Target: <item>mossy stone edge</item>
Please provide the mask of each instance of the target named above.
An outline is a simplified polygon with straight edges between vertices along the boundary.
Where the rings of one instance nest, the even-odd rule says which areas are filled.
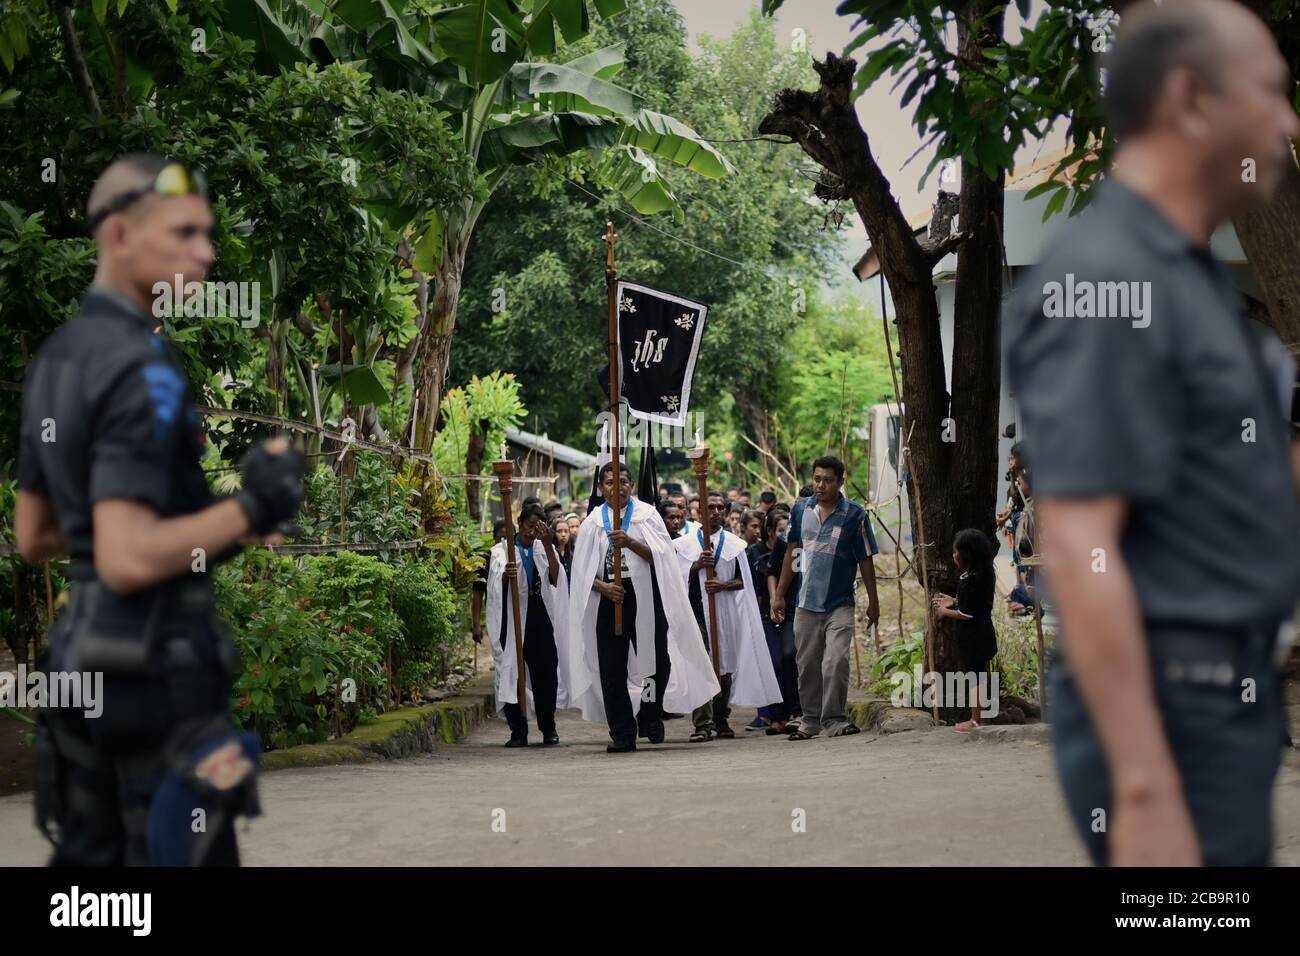
[[[440,747],[459,743],[466,739],[472,729],[495,712],[495,701],[491,675],[484,675],[468,685],[455,695],[439,702],[415,707],[405,707],[379,715],[377,721],[356,727],[349,735],[329,742],[301,745],[262,754],[263,770],[341,765],[379,759],[396,759],[434,751]]]

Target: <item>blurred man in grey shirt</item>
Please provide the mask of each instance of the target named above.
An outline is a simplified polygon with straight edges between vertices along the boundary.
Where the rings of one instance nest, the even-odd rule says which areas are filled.
[[[1284,350],[1251,330],[1230,277],[1209,252],[1214,228],[1273,195],[1293,157],[1290,140],[1300,134],[1290,74],[1267,28],[1244,7],[1224,0],[1182,0],[1129,8],[1108,65],[1107,118],[1118,145],[1113,169],[1086,213],[1069,225],[1022,287],[1008,335],[1008,371],[1022,410],[1050,591],[1060,612],[1062,645],[1049,696],[1057,762],[1072,817],[1096,862],[1124,865],[1265,864],[1271,852],[1271,789],[1279,765],[1285,726],[1276,650],[1300,591],[1300,513],[1279,376],[1295,376]]]

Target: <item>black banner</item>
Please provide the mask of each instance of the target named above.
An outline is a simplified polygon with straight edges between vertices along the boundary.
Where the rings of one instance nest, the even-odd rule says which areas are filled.
[[[708,307],[700,303],[631,282],[619,281],[617,285],[619,374],[621,393],[633,415],[658,423],[673,426],[686,425],[692,380]]]

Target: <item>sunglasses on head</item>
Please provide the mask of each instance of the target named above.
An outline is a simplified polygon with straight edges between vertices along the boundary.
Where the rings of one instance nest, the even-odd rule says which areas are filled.
[[[87,231],[92,232],[109,216],[122,211],[145,196],[154,195],[169,197],[197,195],[207,198],[207,184],[201,173],[189,170],[180,163],[172,162],[163,167],[151,184],[121,193],[109,201],[97,211],[88,217],[86,224]]]

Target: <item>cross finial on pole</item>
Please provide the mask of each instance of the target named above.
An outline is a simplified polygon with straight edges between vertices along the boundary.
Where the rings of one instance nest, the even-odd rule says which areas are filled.
[[[614,274],[614,247],[619,238],[614,228],[612,221],[607,221],[606,228],[603,239],[607,246],[607,273]]]

